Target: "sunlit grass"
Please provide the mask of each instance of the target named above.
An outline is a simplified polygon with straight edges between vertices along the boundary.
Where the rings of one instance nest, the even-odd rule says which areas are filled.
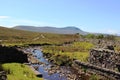
[[[78,48],[79,52],[81,49],[82,52],[90,50],[93,46],[94,48],[94,45],[92,43],[88,42],[75,42],[71,45],[75,48]]]
[[[66,61],[66,64],[72,64],[72,61],[76,59],[82,61],[83,62],[87,62],[88,60],[89,54],[89,50],[95,46],[91,43],[87,42],[74,42],[73,44],[62,46],[44,46],[43,48],[43,52],[49,59],[53,61],[59,65],[61,64],[65,64]]]
[[[75,52],[71,54],[74,54],[70,56],[73,57],[75,57],[73,58],[79,60],[83,62],[87,62],[88,61],[89,53],[90,52]],[[68,54],[70,55],[70,53]]]
[[[30,71],[30,69],[27,65],[16,63],[5,63],[7,64],[3,64],[2,66],[5,71],[7,71],[8,75],[7,74],[8,80],[44,80],[41,78],[37,78],[35,75],[31,69]]]
[[[47,51],[49,52],[53,51],[51,52],[87,52],[92,48],[95,46],[91,43],[87,42],[74,42],[73,44],[62,46],[47,46],[43,47],[43,50],[47,52]]]

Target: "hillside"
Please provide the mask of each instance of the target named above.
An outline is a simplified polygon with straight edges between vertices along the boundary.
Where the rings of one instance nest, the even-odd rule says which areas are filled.
[[[78,36],[74,34],[75,35],[70,34],[72,35],[64,34],[54,34],[50,33],[52,34],[48,33],[40,33],[27,31],[12,29],[10,28],[0,27],[0,43],[4,44],[5,43],[10,43],[8,44],[12,43],[16,44],[14,43],[18,44],[16,43],[20,44],[24,44],[22,43],[27,44],[41,44],[46,43],[51,44],[55,43],[56,44],[67,42],[76,40],[78,37]]]
[[[107,45],[107,43],[108,41],[108,44],[113,43],[113,46],[117,44],[119,44],[114,38],[116,37],[112,36],[107,36],[90,34],[86,35],[72,34],[59,34],[47,33],[33,32],[29,31],[19,30],[8,28],[0,27],[0,44],[2,44],[10,46],[14,46],[16,45],[20,47],[20,45],[26,45],[32,48],[28,49],[24,47],[21,47],[21,49],[26,50],[32,50],[33,46],[34,44],[35,46],[39,44],[41,45],[45,44],[47,45],[39,47],[41,48],[44,55],[48,60],[49,61],[54,64],[58,66],[68,66],[71,68],[77,65],[72,64],[74,63],[74,60],[79,60],[82,62],[89,63],[88,58],[89,60],[90,54],[91,53],[89,53],[92,48],[96,47],[96,45],[100,45],[97,47],[101,48],[99,46],[103,47],[103,45]],[[89,71],[89,68],[83,68],[79,69],[76,68],[73,73],[72,71],[70,75],[71,77],[73,74],[77,76],[82,76],[82,80],[87,80],[84,78],[88,78],[90,80],[98,80],[103,79],[107,80],[107,78],[99,75],[100,74],[90,74],[86,72]],[[17,69],[17,67],[20,68],[18,63],[18,66],[15,66],[16,64],[15,65],[10,63],[10,66],[14,65],[10,69],[11,72],[16,73]],[[9,78],[13,79],[13,77],[16,77],[16,80],[17,80],[18,76],[12,75],[10,73],[10,77],[7,78],[10,80]],[[23,74],[22,74],[25,68],[23,68],[19,74],[21,74],[21,76],[25,75]],[[6,66],[9,66],[9,64],[5,65],[3,65],[3,69],[6,70]],[[57,68],[55,66],[55,70],[54,68],[52,69],[51,67],[50,71],[54,70],[56,72]],[[114,48],[116,49],[114,50],[120,50],[119,46]],[[78,74],[79,73],[74,74],[74,72],[81,72]],[[9,55],[10,53],[11,55],[10,51],[7,50]],[[66,74],[64,71],[62,74]],[[44,69],[45,73],[47,70]],[[85,73],[85,74],[80,75],[82,74],[80,73]],[[89,74],[89,76],[87,75],[86,74],[86,73]],[[74,29],[71,27],[69,27],[70,30],[70,28]],[[33,51],[36,50],[36,49],[33,49]],[[67,71],[67,68],[64,70]],[[23,78],[23,77],[20,77],[20,79]],[[4,52],[2,51],[1,51],[2,53]],[[15,60],[17,58],[16,56]],[[7,67],[8,69],[10,68],[8,67]],[[53,45],[48,45],[51,44]],[[73,79],[72,77],[71,80]],[[1,50],[3,50],[2,48]],[[5,49],[4,51],[6,51]],[[13,51],[12,53],[14,53]],[[10,59],[12,59],[11,57]],[[41,63],[40,65],[42,65]],[[30,74],[32,74],[31,72]],[[69,76],[68,78],[70,78]],[[63,45],[60,45],[61,44]],[[94,70],[93,71],[94,73]],[[77,80],[77,77],[76,78]]]
[[[85,32],[78,28],[73,26],[63,27],[65,28],[59,28],[46,26],[42,27],[28,26],[17,26],[12,28],[15,28],[13,29],[24,30],[29,31],[40,32],[51,33],[64,34],[73,34],[78,33],[83,34],[87,34],[87,32]]]

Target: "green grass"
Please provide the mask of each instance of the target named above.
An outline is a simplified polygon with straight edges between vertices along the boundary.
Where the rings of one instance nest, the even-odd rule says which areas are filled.
[[[58,54],[61,55],[67,56],[72,59],[76,59],[82,61],[83,62],[87,62],[88,61],[89,53],[90,52],[71,52],[73,53],[69,52],[65,52]]]
[[[89,55],[89,51],[93,46],[94,48],[94,45],[88,42],[74,42],[73,44],[62,46],[45,46],[41,48],[43,48],[43,52],[47,57],[48,58],[51,60],[55,63],[59,65],[71,65],[73,60],[76,59],[81,60],[79,61],[87,62],[88,60]]]
[[[69,45],[61,46],[47,46],[43,47],[43,50],[47,52],[51,52],[52,50],[53,54],[55,52],[87,52],[92,48],[95,46],[91,43],[87,42],[75,42]]]
[[[83,52],[88,51],[95,46],[91,43],[89,42],[75,42],[71,45],[75,48],[78,48],[78,50]]]
[[[6,72],[7,70],[8,76],[7,74],[8,80],[44,80],[41,78],[37,78],[33,72],[27,65],[16,63],[6,63],[2,65],[3,68]]]
[[[72,56],[70,52],[69,54],[71,57],[75,57],[73,58],[79,60],[83,62],[87,62],[88,61],[89,53],[89,52],[74,52],[73,54],[72,52]]]

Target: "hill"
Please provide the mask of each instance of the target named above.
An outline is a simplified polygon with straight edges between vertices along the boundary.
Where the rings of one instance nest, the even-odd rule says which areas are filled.
[[[57,44],[67,42],[76,40],[78,37],[77,35],[73,34],[69,35],[71,34],[67,35],[69,34],[59,34],[47,33],[43,33],[33,32],[29,31],[19,30],[8,28],[2,27],[1,25],[0,30],[0,43],[3,44],[9,43],[10,44],[14,43],[15,45],[15,43],[18,44],[46,44],[44,43],[50,44],[54,44],[52,43]]]
[[[63,27],[65,28],[59,28],[46,26],[42,27],[28,26],[17,26],[12,28],[15,28],[13,29],[24,30],[29,31],[40,32],[51,33],[64,34],[73,34],[78,33],[83,34],[87,34],[87,32],[85,32],[78,28],[73,26]]]

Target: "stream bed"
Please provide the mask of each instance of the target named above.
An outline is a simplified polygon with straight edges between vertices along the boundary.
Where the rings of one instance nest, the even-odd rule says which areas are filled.
[[[89,80],[90,74],[88,74],[83,71],[81,70],[83,69],[78,69],[78,65],[77,67],[74,63],[71,67],[67,66],[60,66],[56,65],[51,62],[49,62],[47,58],[43,55],[42,50],[41,51],[40,47],[28,47],[30,48],[25,48],[23,49],[24,53],[28,53],[30,56],[32,53],[32,57],[36,59],[37,59],[37,60],[39,63],[40,64],[36,63],[32,62],[34,63],[30,65],[33,66],[35,70],[36,70],[42,74],[42,78],[45,80]],[[31,61],[30,62],[31,64]]]
[[[43,63],[44,64],[37,65],[39,64],[31,65],[35,67],[36,66],[39,68],[37,69],[42,75],[44,79],[45,80],[68,80],[66,76],[67,75],[63,73],[66,72],[70,73],[70,71],[65,70],[64,67],[62,67],[56,66],[47,61],[43,56],[43,54],[40,50],[34,49],[31,51],[36,58],[40,60],[39,61]]]
[[[71,66],[73,67],[63,66],[58,66],[48,61],[44,56],[42,52],[39,48],[35,48],[32,47],[25,49],[25,52],[32,53],[32,56],[34,56],[33,58],[40,60],[37,62],[41,62],[38,64],[31,64],[31,66],[33,66],[37,71],[41,73],[44,80],[89,80],[91,75],[93,74],[95,74],[90,71],[87,72],[87,74],[85,70],[87,69],[82,70],[82,67],[81,69],[77,69],[79,68],[75,65]],[[101,76],[101,80],[104,80],[105,77],[103,76]],[[107,76],[106,79],[109,79]]]

